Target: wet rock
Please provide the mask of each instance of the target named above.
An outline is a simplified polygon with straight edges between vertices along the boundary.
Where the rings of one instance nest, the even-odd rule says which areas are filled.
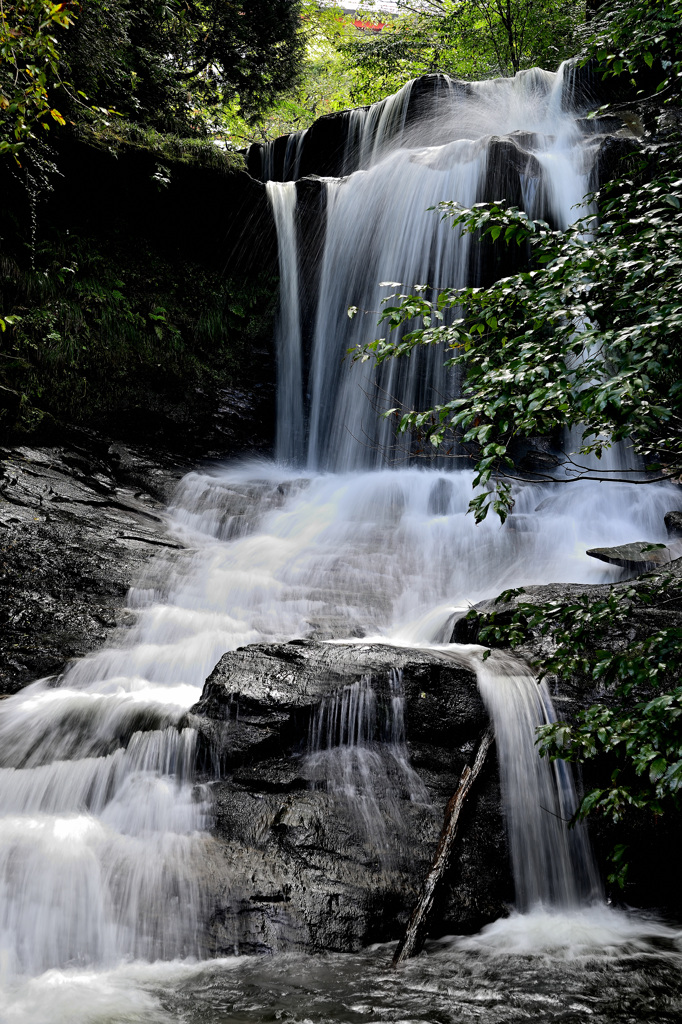
[[[682,512],[675,510],[665,513],[664,520],[668,536],[674,539],[682,539]]]
[[[91,652],[104,642],[112,629],[129,625],[134,617],[124,606],[127,591],[157,552],[181,546],[167,534],[163,499],[170,494],[182,469],[134,450],[92,440],[58,448],[30,448],[0,449],[0,693],[11,694],[34,679],[59,673],[69,659]]]
[[[277,138],[272,144],[253,143],[246,152],[246,163],[249,173],[255,178],[263,180],[286,180],[293,177],[302,178],[313,175],[324,177],[348,175],[358,169],[357,121],[353,119],[351,109],[322,115],[304,133],[295,133]],[[419,147],[440,142],[434,115],[440,104],[450,104],[454,94],[467,95],[471,89],[470,83],[451,79],[439,72],[421,76],[412,83],[404,117],[382,126],[384,141],[398,134]],[[354,109],[368,111],[369,106]]]
[[[206,681],[201,701],[192,708],[191,713],[234,724],[228,745],[232,749],[237,730],[252,723],[275,732],[280,738],[280,746],[288,747],[288,726],[294,719],[315,709],[323,698],[368,677],[373,679],[383,699],[389,699],[388,679],[392,673],[402,673],[402,694],[410,720],[410,737],[448,744],[464,730],[483,728],[487,719],[478,691],[475,676],[470,668],[441,661],[432,652],[372,643],[341,644],[295,639],[285,644],[255,644],[224,654]]]
[[[215,851],[209,884],[214,912],[208,943],[217,952],[234,951],[235,941],[243,953],[283,948],[353,950],[372,942],[399,937],[435,848],[447,803],[488,719],[469,666],[442,661],[432,652],[370,644],[330,644],[307,640],[281,644],[252,645],[224,656],[208,679],[201,700],[187,718],[202,734],[203,764],[213,772],[220,764],[222,779],[213,786]],[[457,852],[433,932],[472,931],[503,913],[512,895],[506,841],[501,817],[495,758],[491,758],[464,813]],[[353,722],[351,693],[372,701],[371,725],[363,742],[339,744],[336,732]]]
[[[429,494],[428,505],[427,510],[429,515],[443,516],[447,515],[452,497],[452,483],[444,478],[440,477],[433,485]]]
[[[621,566],[629,572],[636,573],[649,571],[670,562],[673,556],[671,551],[666,545],[654,543],[647,541],[639,541],[613,547],[596,548],[585,551],[589,556],[613,565]]]

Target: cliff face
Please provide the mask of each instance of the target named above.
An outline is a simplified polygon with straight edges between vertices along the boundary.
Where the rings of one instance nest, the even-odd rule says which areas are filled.
[[[116,628],[125,628],[135,617],[124,605],[127,592],[145,570],[155,554],[181,546],[166,531],[165,503],[183,469],[181,460],[152,458],[146,451],[108,442],[91,435],[72,436],[70,443],[48,448],[22,446],[0,450],[0,694],[12,694],[37,678],[59,674],[70,659],[82,656],[101,646]]]

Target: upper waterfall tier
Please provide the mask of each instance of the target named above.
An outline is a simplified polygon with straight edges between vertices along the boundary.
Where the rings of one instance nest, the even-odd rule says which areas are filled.
[[[308,129],[280,137],[269,143],[252,145],[247,152],[247,166],[252,176],[261,180],[295,180],[310,175],[339,177],[368,167],[391,148],[420,148],[462,138],[474,139],[486,135],[505,135],[515,131],[546,131],[559,113],[579,115],[594,104],[593,85],[589,72],[572,64],[564,64],[556,74],[535,68],[521,72],[514,77],[477,82],[463,82],[442,74],[430,74],[409,82],[394,95],[372,105],[323,115]],[[582,123],[584,132],[599,134],[616,126],[614,119],[599,118]],[[529,105],[535,106],[537,116],[530,125],[527,115]]]
[[[259,151],[278,236],[281,284],[278,336],[278,458],[316,470],[366,469],[413,455],[410,438],[395,452],[394,424],[381,415],[391,408],[429,408],[457,390],[457,380],[443,365],[446,356],[439,348],[415,351],[409,360],[388,360],[376,373],[346,357],[349,350],[373,341],[385,328],[376,327],[389,281],[409,290],[419,285],[434,289],[478,285],[513,272],[526,255],[522,250],[493,249],[455,231],[433,210],[441,201],[453,200],[464,206],[502,199],[562,229],[585,213],[584,197],[596,184],[595,171],[604,136],[578,109],[571,67],[563,66],[556,74],[534,69],[513,77],[465,85],[438,74],[407,83],[397,94],[370,107],[343,113],[334,122],[338,133],[328,161],[314,164],[316,126],[287,140],[283,160],[280,139]],[[309,171],[341,168],[344,177],[280,181]],[[352,321],[347,314],[350,306],[361,311]]]

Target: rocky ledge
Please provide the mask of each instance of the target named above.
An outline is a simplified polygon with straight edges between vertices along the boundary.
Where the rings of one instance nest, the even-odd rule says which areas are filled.
[[[298,948],[348,950],[400,936],[434,852],[447,804],[488,720],[471,669],[441,660],[430,652],[363,643],[341,644],[303,640],[282,644],[253,645],[225,655],[207,681],[202,698],[187,718],[201,733],[201,759],[208,779],[220,763],[222,780],[213,785],[215,822],[210,885],[213,912],[209,947],[216,953]],[[462,818],[458,856],[447,878],[433,933],[469,932],[502,915],[513,896],[499,797],[495,757],[491,756],[471,795]]]
[[[130,614],[124,609],[125,595],[151,557],[160,550],[179,546],[166,532],[165,503],[184,469],[173,461],[86,434],[72,443],[53,447],[20,447],[0,450],[0,694],[11,694],[34,679],[58,673],[71,658],[82,656],[104,643],[113,627],[127,625]]]

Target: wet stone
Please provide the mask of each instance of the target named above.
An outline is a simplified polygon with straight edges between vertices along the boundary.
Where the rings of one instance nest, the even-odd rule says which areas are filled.
[[[619,566],[631,572],[645,572],[670,562],[674,556],[669,548],[663,544],[647,541],[639,541],[617,546],[589,549],[586,553],[590,556],[610,564]]]
[[[131,616],[124,606],[127,592],[158,552],[176,550],[180,544],[167,534],[165,508],[160,499],[172,492],[181,470],[119,445],[112,456],[103,444],[51,447],[25,447],[0,450],[0,693],[11,694],[37,678],[60,673],[70,659],[84,655],[105,643],[114,628],[130,626]],[[149,490],[142,490],[138,481],[149,479]]]
[[[682,512],[675,510],[665,513],[664,520],[668,536],[673,539],[682,540]]]
[[[220,660],[186,721],[200,731],[199,758],[210,774],[219,769],[221,780],[213,784],[213,834],[217,838],[215,875],[208,881],[216,911],[209,938],[217,950],[237,931],[241,951],[286,948],[355,950],[371,942],[399,937],[436,845],[445,806],[487,720],[474,673],[465,665],[442,661],[434,652],[364,643],[346,644],[302,640],[283,644],[255,644],[227,654]],[[495,762],[492,757],[462,819],[461,842],[434,925],[434,932],[469,931],[504,913],[512,892]],[[239,865],[252,864],[263,877],[256,888]],[[273,897],[254,899],[255,890]]]

